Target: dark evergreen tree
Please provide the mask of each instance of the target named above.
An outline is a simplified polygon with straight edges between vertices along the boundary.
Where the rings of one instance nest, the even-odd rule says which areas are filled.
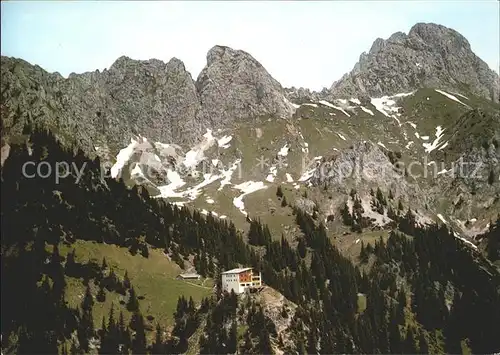
[[[98,294],[96,296],[96,300],[99,302],[105,302],[106,298],[106,294],[103,287],[101,285],[99,288]]]
[[[281,185],[279,185],[277,189],[276,195],[277,197],[281,198],[283,197],[283,193]]]
[[[165,354],[166,349],[165,346],[163,336],[163,330],[161,326],[157,322],[155,336],[155,340],[153,343],[151,353],[154,354]]]
[[[135,334],[132,343],[132,352],[135,354],[146,354],[147,346],[146,340],[145,329],[144,318],[140,312],[136,311],[133,315],[131,321],[130,328],[134,330]]]
[[[137,312],[139,309],[139,301],[138,301],[134,287],[131,287],[129,290],[129,296],[127,304],[127,310],[131,312]]]
[[[231,354],[236,353],[237,349],[237,345],[238,341],[237,336],[237,325],[236,321],[233,321],[231,327],[228,337],[227,352]]]

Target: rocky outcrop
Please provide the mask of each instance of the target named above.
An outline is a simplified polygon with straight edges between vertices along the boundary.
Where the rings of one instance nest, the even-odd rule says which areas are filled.
[[[346,195],[354,188],[359,192],[367,192],[372,188],[380,187],[381,191],[388,192],[390,189],[396,197],[405,200],[409,200],[421,194],[417,185],[411,184],[405,179],[403,171],[392,164],[387,154],[377,145],[370,141],[359,141],[354,143],[351,147],[343,149],[328,158],[323,160],[310,180],[310,182],[313,186],[326,187],[330,190]]]
[[[288,99],[293,102],[298,104],[317,101],[329,97],[329,91],[326,87],[320,92],[312,91],[306,88],[301,87],[299,88],[292,87],[285,89],[285,93]]]
[[[40,124],[52,130],[64,142],[75,143],[87,151],[93,151],[95,146],[109,145],[118,149],[128,144],[133,135],[142,135],[158,141],[169,141],[179,137],[188,139],[197,133],[196,114],[199,109],[199,103],[194,82],[180,60],[174,58],[166,64],[158,60],[139,61],[124,57],[119,58],[108,70],[69,75],[67,80],[58,74],[51,74],[22,60],[2,56],[2,103],[8,108],[2,118],[7,135],[13,136],[21,134],[25,124],[29,123]]]
[[[143,61],[120,57],[108,70],[69,75],[67,79],[57,73],[51,74],[20,59],[1,57],[2,80],[1,84],[2,100],[6,114],[2,114],[2,137],[21,135],[24,127],[27,123],[41,124],[54,131],[63,142],[75,143],[88,152],[93,151],[95,146],[110,146],[114,151],[128,144],[131,138],[138,135],[148,137],[151,141],[172,142],[189,145],[197,141],[206,129],[225,127],[235,121],[265,115],[284,118],[292,117],[294,108],[285,97],[283,88],[263,67],[260,63],[247,53],[216,45],[208,53],[206,66],[195,83],[181,60],[173,58],[167,63],[154,59]]]
[[[293,106],[286,100],[283,88],[266,70],[260,63],[249,54],[240,50],[234,50],[228,47],[220,46],[215,46],[207,53],[207,64],[198,77],[196,84],[201,102],[201,110],[198,119],[208,121],[213,128],[221,127],[236,120],[268,115],[283,118],[290,118],[294,111]]]
[[[411,91],[421,87],[431,87],[469,91],[474,94],[499,102],[499,75],[489,68],[487,64],[472,52],[469,42],[460,34],[454,30],[443,26],[434,24],[419,23],[412,27],[408,35],[401,32],[394,33],[391,37],[386,40],[379,38],[374,42],[369,52],[361,54],[359,61],[350,73],[346,74],[330,88],[331,96],[344,98],[364,94],[373,97]]]

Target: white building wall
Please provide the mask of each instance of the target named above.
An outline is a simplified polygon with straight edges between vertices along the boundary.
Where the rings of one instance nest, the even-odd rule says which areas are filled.
[[[238,274],[223,274],[221,279],[222,287],[223,291],[231,292],[231,290],[235,290],[233,291],[238,294],[243,292],[244,291],[240,289],[239,278]]]

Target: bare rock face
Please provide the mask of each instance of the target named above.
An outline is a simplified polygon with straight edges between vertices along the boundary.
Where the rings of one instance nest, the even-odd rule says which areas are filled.
[[[26,123],[44,126],[52,130],[65,143],[74,143],[89,152],[104,144],[120,148],[128,144],[134,135],[141,135],[156,140],[168,142],[180,137],[189,141],[198,131],[195,118],[200,106],[194,82],[181,61],[174,58],[166,64],[158,60],[139,61],[121,56],[108,70],[69,75],[67,80],[58,74],[51,74],[22,60],[2,56],[1,62],[2,70],[2,102],[7,108],[3,123],[10,136],[20,135]]]
[[[267,115],[279,118],[290,118],[294,111],[293,106],[286,100],[283,88],[266,70],[260,63],[249,54],[243,51],[221,46],[215,46],[207,53],[207,64],[198,77],[196,84],[201,103],[201,110],[198,116],[200,120],[208,122],[214,128],[221,127],[234,121]]]
[[[286,99],[281,85],[264,69],[262,65],[246,52],[233,50],[227,47],[216,46],[208,52],[206,66],[195,83],[182,61],[174,57],[167,63],[154,59],[142,61],[120,56],[108,70],[69,75],[67,79],[57,73],[51,74],[20,59],[5,57],[1,59],[2,76],[1,89],[6,115],[2,114],[3,124],[2,137],[21,135],[26,124],[40,124],[54,131],[62,142],[76,144],[88,152],[94,151],[95,146],[107,146],[116,150],[128,144],[131,138],[140,135],[154,141],[192,145],[209,128],[220,128],[239,120],[265,115],[280,118],[290,118],[294,111],[293,105]]]
[[[401,32],[394,33],[389,39],[385,40],[378,38],[373,44],[369,52],[361,54],[359,61],[350,73],[346,74],[330,88],[331,96],[336,97],[352,97],[361,94],[366,94],[373,97],[410,91],[422,87],[432,87],[448,89],[465,89],[475,94],[489,99],[498,103],[500,85],[498,75],[483,61],[472,52],[469,42],[460,34],[454,30],[443,26],[434,24],[419,23],[412,27],[408,35]]]
[[[404,177],[403,171],[398,171],[395,166],[391,163],[387,155],[383,152],[379,146],[370,141],[358,142],[354,143],[351,147],[341,150],[327,160],[321,162],[320,168],[317,168],[310,180],[312,185],[321,187],[326,185],[333,190],[347,195],[353,187],[359,192],[363,191],[368,192],[370,188],[375,188],[380,187],[383,191],[387,191],[391,190],[397,198],[401,197],[404,200],[409,200],[420,193],[418,186],[408,183]]]

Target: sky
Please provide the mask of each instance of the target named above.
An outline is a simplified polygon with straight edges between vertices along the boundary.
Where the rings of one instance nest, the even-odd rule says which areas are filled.
[[[328,87],[345,73],[351,70],[362,52],[368,51],[376,37],[387,38],[397,30],[407,33],[416,22],[435,22],[455,29],[468,39],[474,52],[494,70],[499,71],[500,42],[499,5],[498,1],[413,1],[233,1],[134,2],[116,1],[1,1],[1,54],[21,58],[33,64],[37,64],[51,72],[58,72],[65,77],[72,72],[78,73],[108,68],[122,54],[135,59],[157,58],[166,62],[173,57],[181,59],[195,80],[206,63],[206,54],[210,48],[217,44],[247,51],[254,57],[285,87],[305,87],[316,90]]]

